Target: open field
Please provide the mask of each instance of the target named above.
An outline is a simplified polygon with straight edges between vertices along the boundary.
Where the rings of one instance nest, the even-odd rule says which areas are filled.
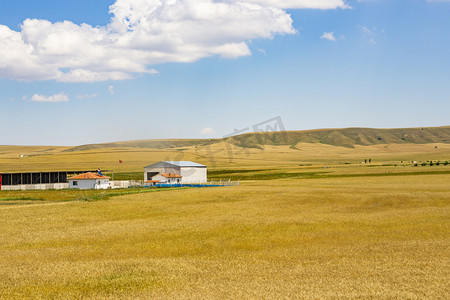
[[[105,200],[20,204],[0,206],[0,298],[52,298],[56,297],[123,298],[334,298],[447,298],[450,291],[449,260],[449,225],[450,175],[403,176],[293,179],[255,181],[236,187],[172,190],[118,196]]]
[[[87,169],[114,169],[116,179],[142,179],[143,167],[158,160],[191,160],[208,165],[209,178],[241,180],[239,187],[164,189],[143,188],[107,191],[0,191],[0,298],[12,299],[23,298],[195,298],[422,298],[447,299],[450,292],[449,254],[450,250],[450,166],[443,163],[450,160],[450,145],[444,143],[422,144],[380,144],[350,147],[300,142],[293,145],[265,145],[260,148],[239,147],[225,141],[204,145],[194,144],[176,148],[114,147],[67,150],[71,147],[20,147],[0,146],[0,172]],[[434,165],[421,166],[432,159]],[[371,163],[363,164],[370,157]]]
[[[24,171],[96,169],[100,167],[104,169],[113,170],[117,173],[138,172],[143,173],[143,167],[157,161],[164,160],[190,160],[208,165],[208,170],[239,169],[262,169],[311,167],[360,165],[364,159],[372,159],[372,165],[410,165],[411,160],[420,162],[431,160],[450,161],[450,144],[386,144],[366,146],[356,146],[352,148],[310,143],[296,143],[295,148],[288,146],[266,146],[262,149],[246,148],[239,147],[225,142],[204,146],[195,146],[180,148],[157,149],[151,148],[109,148],[67,152],[68,147],[18,147],[0,146],[0,172]],[[118,160],[124,161],[121,165]]]
[[[162,160],[190,160],[208,165],[210,170],[232,168],[251,168],[296,167],[300,165],[331,165],[358,164],[365,159],[371,158],[374,164],[398,164],[409,161],[450,160],[450,126],[442,127],[385,129],[355,128],[253,133],[243,134],[222,139],[146,140],[84,145],[73,147],[39,146],[0,146],[0,172],[25,171],[95,169],[99,167],[121,173],[142,172],[144,166]],[[119,160],[124,161],[120,165]]]

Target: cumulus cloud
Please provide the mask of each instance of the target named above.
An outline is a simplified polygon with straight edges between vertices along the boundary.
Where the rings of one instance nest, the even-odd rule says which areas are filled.
[[[225,58],[232,59],[252,54],[247,43],[254,39],[270,39],[277,35],[297,33],[292,24],[292,19],[285,9],[335,9],[348,7],[345,0],[147,0],[117,0],[110,8],[111,19],[108,25],[95,27],[87,24],[80,25],[67,21],[53,23],[46,20],[34,19],[26,19],[21,25],[21,31],[15,31],[0,24],[0,78],[7,78],[24,81],[41,80],[54,80],[62,82],[88,82],[131,79],[137,74],[155,74],[159,72],[150,66],[168,62],[192,62],[205,57],[216,55]]]
[[[324,39],[331,41],[336,41],[336,39],[334,35],[334,32],[324,32],[322,36],[319,38]]]
[[[204,127],[201,131],[202,136],[203,135],[207,135],[207,136],[215,134],[216,132],[213,128],[207,127],[205,129]]]
[[[53,103],[60,102],[68,102],[69,100],[68,96],[64,93],[61,93],[50,96],[46,96],[38,94],[36,94],[31,97],[31,101],[34,102],[49,102]]]

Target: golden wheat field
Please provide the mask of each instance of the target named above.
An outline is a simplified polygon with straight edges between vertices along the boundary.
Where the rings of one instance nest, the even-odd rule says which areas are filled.
[[[44,146],[26,147],[0,146],[0,171],[26,171],[95,169],[99,167],[117,172],[143,172],[143,167],[157,161],[166,160],[191,160],[207,165],[208,169],[259,168],[270,169],[276,167],[296,169],[300,165],[322,166],[327,165],[342,165],[346,163],[357,164],[371,157],[373,164],[399,164],[407,161],[450,160],[450,144],[394,144],[363,146],[357,145],[353,148],[341,147],[323,144],[303,143],[298,143],[293,146],[277,146],[265,145],[262,149],[244,148],[225,142],[204,146],[190,146],[166,149],[138,148],[132,147],[95,149],[71,152],[68,147],[56,147]],[[122,165],[117,161],[123,160]]]
[[[413,145],[414,149],[392,145],[348,148],[306,144],[295,146],[302,150],[274,146],[263,151],[252,149],[250,154],[238,151],[232,161],[218,150],[211,176],[241,178],[241,186],[208,188],[107,191],[0,191],[0,298],[11,299],[31,298],[54,299],[82,298],[105,299],[276,299],[283,298],[318,299],[353,298],[447,299],[450,292],[449,262],[450,258],[450,166],[411,166],[410,160],[445,160],[449,153],[445,146]],[[33,148],[26,151],[47,151],[46,155],[17,156],[25,149],[0,149],[0,163],[2,167],[38,170],[47,159],[49,168],[74,167],[97,167],[100,160],[104,168],[123,168],[125,172],[141,172],[141,166],[177,153],[184,153],[183,159],[209,163],[200,159],[203,149],[199,147],[184,150],[112,149],[96,154],[91,150],[73,153]],[[372,166],[361,165],[361,160],[370,156],[374,161]],[[130,165],[114,166],[118,157],[127,161]]]

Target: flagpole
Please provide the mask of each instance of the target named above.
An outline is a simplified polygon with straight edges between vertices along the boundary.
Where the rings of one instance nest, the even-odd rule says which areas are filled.
[[[122,164],[122,160],[120,159],[118,159],[118,175],[120,172],[120,165]]]

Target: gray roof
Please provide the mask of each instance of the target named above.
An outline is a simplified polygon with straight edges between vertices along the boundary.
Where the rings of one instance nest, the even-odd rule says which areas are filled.
[[[164,167],[168,166],[187,167],[200,167],[204,168],[207,166],[190,161],[162,161],[157,163],[144,167],[146,168],[151,167]]]

